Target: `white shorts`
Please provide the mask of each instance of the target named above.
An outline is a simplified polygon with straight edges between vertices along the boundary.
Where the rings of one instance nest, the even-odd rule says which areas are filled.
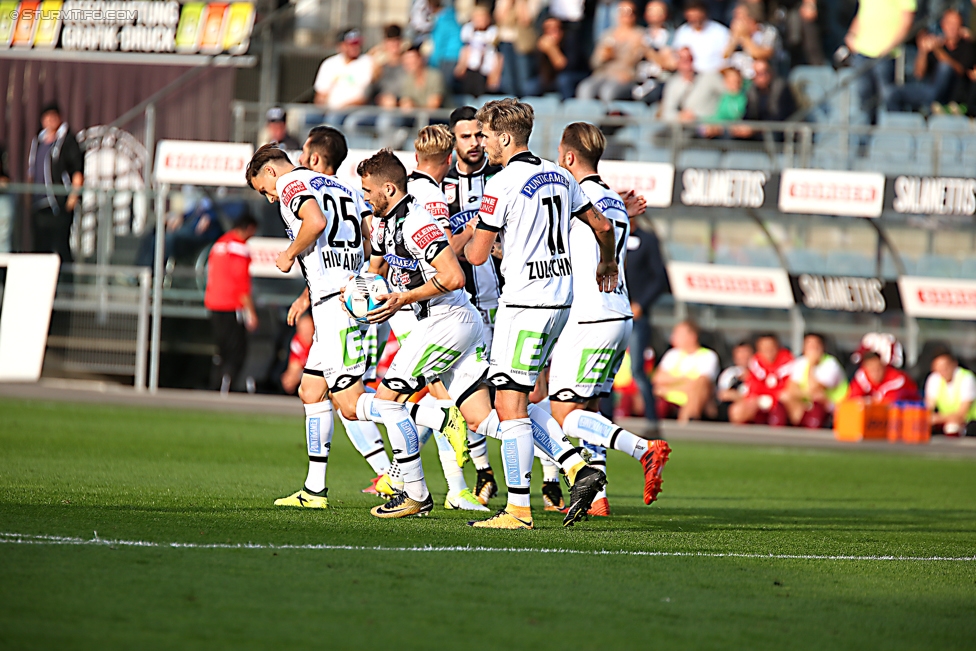
[[[554,345],[568,320],[569,308],[560,309],[544,308],[519,308],[500,305],[496,315],[488,379],[488,384],[497,389],[519,391],[529,393],[533,390],[538,376],[548,363]]]
[[[444,314],[436,314],[418,321],[408,338],[402,342],[382,383],[396,393],[411,394],[419,390],[429,381],[441,380],[450,395],[459,405],[483,382],[488,366],[483,337],[483,324],[480,314],[471,307],[458,307]]]
[[[582,403],[611,391],[614,377],[619,369],[626,350],[633,325],[631,317],[625,319],[582,324],[571,322],[565,327],[554,349],[548,378],[550,399],[554,401]]]
[[[412,308],[408,307],[400,310],[391,317],[388,322],[393,333],[399,344],[403,344],[404,339],[408,337],[412,330],[417,326],[418,320]]]
[[[481,314],[485,328],[484,332],[486,347],[490,358],[490,348],[493,337],[495,321],[498,307],[496,305],[495,307],[485,308],[476,307],[475,309]]]
[[[363,335],[359,324],[349,317],[341,305],[340,298],[337,296],[312,307],[314,330],[313,341],[303,373],[324,378],[330,391],[346,389],[362,377],[366,370],[367,355],[364,348]]]
[[[372,381],[376,379],[377,370],[377,366],[382,356],[389,338],[391,328],[388,322],[378,324],[371,324],[363,331],[364,341],[364,346],[367,356],[366,371],[363,377],[364,381]]]

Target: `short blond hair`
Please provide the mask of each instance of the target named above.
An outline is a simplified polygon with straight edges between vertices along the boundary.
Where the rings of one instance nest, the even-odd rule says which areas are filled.
[[[506,99],[489,101],[477,112],[476,119],[482,123],[483,127],[492,131],[508,133],[513,137],[516,146],[526,146],[532,131],[534,119],[534,112],[532,106],[513,98]]]
[[[606,138],[599,128],[592,124],[583,122],[576,122],[568,125],[562,133],[561,144],[575,154],[595,170],[606,148]]]
[[[442,160],[451,154],[455,145],[455,137],[448,127],[442,124],[437,124],[424,127],[419,131],[414,143],[415,150],[419,158],[427,160]]]

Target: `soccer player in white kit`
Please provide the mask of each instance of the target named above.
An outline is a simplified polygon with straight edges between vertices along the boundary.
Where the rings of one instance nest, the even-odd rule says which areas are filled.
[[[451,240],[466,277],[465,287],[475,308],[482,314],[486,328],[486,343],[490,346],[502,283],[500,255],[493,253],[483,265],[472,265],[463,256],[463,249],[474,233],[474,228],[465,228],[478,215],[485,182],[503,169],[498,165],[489,164],[484,148],[484,137],[481,125],[475,117],[477,111],[474,107],[466,106],[453,110],[449,119],[449,127],[455,139],[455,163],[448,171],[441,185],[446,198],[450,217],[450,227],[453,233]],[[489,461],[486,437],[471,430],[468,439],[470,455],[477,472],[475,494],[483,505],[498,493],[498,485]]]
[[[585,198],[576,181],[564,170],[531,154],[527,145],[534,119],[531,106],[513,99],[490,101],[476,115],[482,125],[489,162],[504,165],[504,169],[486,183],[475,233],[464,252],[472,265],[486,262],[497,237],[501,236],[503,250],[502,271],[505,282],[496,319],[488,381],[496,390],[495,405],[499,418],[506,483],[508,487],[508,506],[490,519],[479,524],[486,527],[511,529],[531,527],[530,484],[533,456],[533,430],[528,411],[528,397],[567,320],[572,297],[572,264],[570,260],[569,231],[571,217],[584,221],[593,231],[602,251],[595,278],[601,291],[611,291],[618,285],[612,225]],[[566,472],[571,485],[570,505],[564,524],[571,525],[584,517],[593,500],[605,484],[605,474],[581,463]]]
[[[292,164],[285,153],[272,144],[257,149],[246,168],[247,184],[273,202],[279,202],[281,215],[292,243],[276,260],[276,266],[286,274],[297,261],[306,280],[311,298],[315,336],[299,389],[306,414],[305,433],[309,459],[309,471],[304,487],[286,499],[286,505],[307,506],[310,501],[321,507],[327,506],[325,474],[334,426],[333,405],[349,420],[377,420],[385,423],[394,451],[406,448],[406,439],[417,439],[417,427],[405,406],[396,401],[397,393],[383,388],[374,396],[365,392],[362,381],[366,360],[360,327],[343,309],[341,295],[343,288],[363,264],[365,219],[369,211],[359,194],[333,178]],[[404,491],[388,504],[372,509],[373,515],[386,518],[428,514],[433,506],[418,459],[400,459],[405,481]]]
[[[436,221],[444,231],[456,255],[462,247],[456,247],[453,239],[447,200],[441,188],[441,183],[450,165],[455,139],[446,125],[431,125],[420,129],[414,143],[417,166],[407,177],[407,191]],[[467,486],[462,468],[456,460],[456,452],[442,432],[422,427],[421,432],[422,446],[432,434],[438,449],[438,453],[449,490],[444,503],[445,508],[478,511],[488,510]],[[421,400],[421,404],[438,400],[450,400],[450,395],[436,376],[428,378],[430,393]],[[398,316],[404,314],[402,309]]]
[[[573,305],[569,312],[569,321],[554,348],[548,381],[552,415],[567,435],[577,437],[589,444],[594,455],[589,463],[605,465],[606,447],[622,450],[641,462],[645,477],[644,494],[646,504],[655,501],[661,489],[661,474],[670,454],[670,448],[665,440],[648,441],[622,429],[598,413],[599,398],[612,392],[613,380],[622,362],[631,333],[633,316],[624,275],[620,274],[616,286],[609,292],[601,291],[594,279],[599,259],[599,247],[591,229],[576,221],[571,226],[569,240],[573,258]],[[628,210],[620,196],[606,185],[597,173],[597,167],[606,145],[606,139],[597,127],[591,124],[578,122],[564,128],[559,147],[559,164],[573,175],[588,199],[612,224],[616,243],[615,252],[618,269],[624,266],[630,229]],[[609,507],[604,494],[593,505],[594,514],[609,515]]]
[[[363,492],[392,495],[393,490],[387,473],[391,464],[385,448],[382,436],[375,423],[367,421],[350,421],[339,415],[347,435],[355,448],[371,467],[375,475],[370,484]],[[332,127],[324,125],[313,127],[303,145],[298,165],[334,178],[336,172],[348,155],[348,149],[344,134]],[[371,325],[364,331],[364,348],[367,356],[366,371],[363,377],[364,383],[376,378],[376,367],[389,334],[389,327],[385,325]],[[307,288],[290,307],[287,317],[288,324],[292,325],[311,306]]]

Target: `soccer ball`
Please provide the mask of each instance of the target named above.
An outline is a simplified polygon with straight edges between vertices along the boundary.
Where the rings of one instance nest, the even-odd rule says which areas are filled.
[[[385,278],[376,274],[354,275],[347,284],[344,291],[344,302],[347,310],[358,323],[367,324],[366,314],[370,311],[381,307],[384,303],[376,300],[374,296],[391,293],[391,289]]]

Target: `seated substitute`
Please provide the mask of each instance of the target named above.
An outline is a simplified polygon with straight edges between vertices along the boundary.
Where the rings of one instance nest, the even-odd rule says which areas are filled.
[[[816,429],[824,426],[828,415],[839,401],[847,394],[848,384],[844,370],[836,358],[826,353],[823,336],[809,332],[803,339],[803,354],[793,362],[791,373],[781,399],[787,411],[790,423],[795,426]]]
[[[958,360],[948,348],[942,348],[936,352],[931,365],[931,373],[924,384],[924,391],[926,407],[934,412],[932,421],[935,433],[942,433],[948,436],[976,436],[976,374],[969,370],[959,366]]]
[[[748,364],[755,352],[753,345],[750,341],[742,341],[734,347],[732,353],[733,365],[724,369],[718,378],[716,387],[717,411],[716,420],[723,422],[729,422],[729,411],[731,406],[745,399],[747,395],[748,388],[746,382]]]
[[[885,404],[892,404],[899,401],[918,399],[917,385],[906,373],[883,361],[878,352],[871,350],[863,353],[859,369],[855,373],[846,398],[867,398],[874,402]]]
[[[756,337],[755,352],[748,365],[747,384],[747,397],[729,408],[729,421],[735,423],[767,424],[773,426],[782,426],[787,424],[788,418],[785,407],[779,402],[792,368],[793,356],[787,349],[782,348],[776,336],[772,334],[763,334]]]
[[[671,337],[672,348],[665,353],[653,375],[654,394],[657,399],[658,416],[662,418],[674,418],[683,423],[700,418],[714,391],[714,384],[719,371],[719,359],[715,352],[700,345],[698,326],[690,321],[683,321],[674,327]]]

